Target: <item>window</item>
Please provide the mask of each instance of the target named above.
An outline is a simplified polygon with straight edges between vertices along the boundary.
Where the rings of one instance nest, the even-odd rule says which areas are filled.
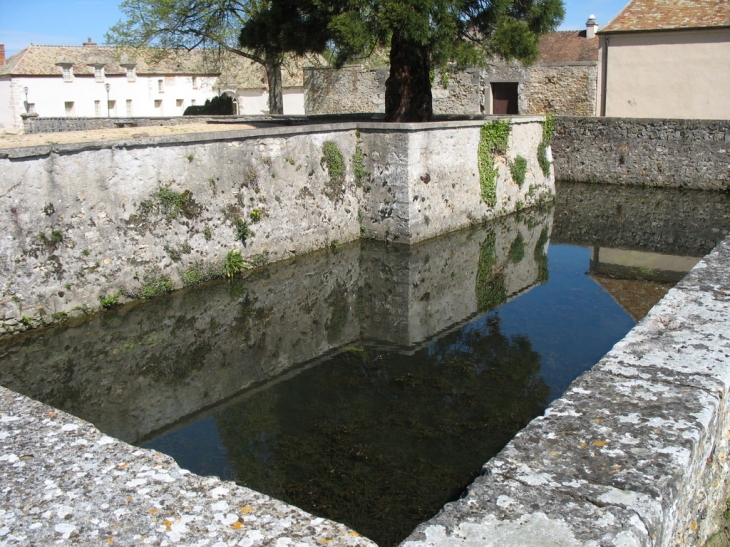
[[[126,74],[128,82],[132,82],[136,81],[136,76],[135,67],[133,66],[127,66],[126,69]]]
[[[198,89],[198,78],[194,76],[192,78],[192,88],[194,89]]]
[[[162,115],[163,111],[162,100],[154,100],[154,103],[155,115]]]
[[[132,100],[127,99],[129,100],[126,100],[126,116],[128,117],[132,117],[133,115],[133,105]]]
[[[108,115],[111,116],[116,116],[116,100],[109,100],[108,103]]]
[[[163,79],[159,79],[158,82],[158,92],[160,93],[164,93],[164,81]]]
[[[64,104],[64,108],[65,116],[68,117],[72,117],[75,115],[75,111],[74,102],[65,102]]]
[[[104,67],[102,66],[95,66],[94,68],[95,80],[97,82],[103,82],[104,80]]]
[[[101,115],[101,111],[100,102],[99,100],[95,100],[94,103],[94,112],[96,117],[100,117]]]
[[[196,105],[196,99],[192,99],[191,101],[191,105]]]
[[[62,63],[60,65],[62,69],[62,73],[64,82],[73,82],[73,65],[69,63]]]
[[[176,102],[176,106],[179,108],[183,107],[184,103],[184,100],[182,99],[177,99]]]

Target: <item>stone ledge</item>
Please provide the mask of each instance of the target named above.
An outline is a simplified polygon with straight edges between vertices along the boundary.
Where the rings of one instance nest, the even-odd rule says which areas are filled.
[[[75,545],[113,544],[117,545],[172,544],[182,542],[186,545],[271,545],[294,547],[315,546],[374,546],[371,542],[340,524],[313,516],[297,508],[232,483],[194,475],[179,468],[172,459],[159,453],[137,448],[102,434],[89,423],[0,387],[0,472],[3,500],[0,506],[0,542],[4,545],[44,545],[71,543]]]
[[[410,547],[443,545],[546,546],[665,546],[681,544],[700,545],[712,534],[727,493],[730,361],[730,323],[730,237],[695,267],[599,364],[576,380],[563,397],[552,403],[544,417],[535,419],[483,468],[486,476],[476,480],[466,497],[445,507],[434,519],[421,525],[403,545]]]

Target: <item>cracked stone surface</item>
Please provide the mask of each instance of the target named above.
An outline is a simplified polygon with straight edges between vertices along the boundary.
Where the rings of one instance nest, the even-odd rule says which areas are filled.
[[[599,364],[576,380],[567,392],[512,440],[501,453],[484,465],[484,476],[476,480],[464,498],[446,506],[438,516],[420,526],[403,544],[408,547],[440,545],[521,546],[579,545],[584,547],[702,545],[712,532],[727,493],[730,360],[730,237],[695,267]]]
[[[105,435],[86,422],[0,387],[0,545],[134,545],[239,546],[274,545],[278,547],[331,546],[366,547],[375,544],[342,525],[314,516],[294,507],[233,483],[197,476],[179,468],[172,459],[154,451],[139,449]]]

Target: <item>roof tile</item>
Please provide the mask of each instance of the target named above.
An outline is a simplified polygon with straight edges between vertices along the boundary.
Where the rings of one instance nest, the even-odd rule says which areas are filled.
[[[598,60],[598,52],[599,40],[596,38],[587,40],[585,31],[561,31],[547,34],[541,37],[539,45],[539,55],[537,61],[539,63],[578,62],[589,62]]]
[[[631,0],[615,18],[599,32],[601,33],[691,29],[696,28],[730,27],[730,0]]]

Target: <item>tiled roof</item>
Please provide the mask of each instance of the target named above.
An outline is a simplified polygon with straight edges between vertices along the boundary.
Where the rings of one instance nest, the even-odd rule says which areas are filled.
[[[62,76],[62,68],[58,63],[69,63],[73,65],[74,76],[94,76],[94,65],[103,64],[106,76],[126,75],[126,63],[135,63],[137,75],[198,75],[219,76],[219,82],[227,88],[248,89],[265,89],[265,70],[261,65],[241,56],[233,54],[224,54],[222,58],[214,58],[215,53],[196,50],[191,51],[171,52],[161,57],[154,49],[141,52],[120,50],[112,47],[90,45],[80,46],[52,46],[32,45],[7,59],[6,64],[0,67],[0,75],[25,76]],[[283,87],[298,87],[303,85],[303,66],[323,64],[323,59],[308,56],[300,58],[292,58],[285,62],[282,71]]]
[[[730,27],[730,1],[726,0],[632,0],[614,19],[599,32],[603,33],[647,31],[658,30],[673,30],[699,28]]]
[[[580,62],[598,61],[598,50],[599,42],[598,38],[586,39],[586,31],[561,31],[547,34],[541,37],[539,45],[539,55],[537,61],[539,63]]]
[[[94,75],[94,65],[103,65],[107,75],[126,75],[126,68],[122,65],[135,62],[137,74],[183,74],[216,75],[219,71],[205,71],[201,54],[196,56],[195,52],[172,53],[159,60],[153,60],[151,56],[140,55],[133,58],[115,48],[100,46],[54,46],[32,45],[10,57],[0,69],[0,75],[36,76],[49,75],[62,75],[62,69],[58,63],[72,63],[74,75]]]

